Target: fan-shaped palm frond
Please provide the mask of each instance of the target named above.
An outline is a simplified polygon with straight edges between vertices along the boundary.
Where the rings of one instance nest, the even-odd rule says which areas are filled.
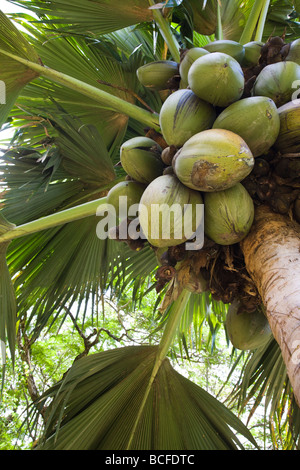
[[[0,332],[1,354],[4,354],[4,350],[3,346],[6,342],[7,337],[12,360],[14,361],[15,341],[15,336],[16,318],[17,308],[15,292],[7,265],[6,256],[9,242],[0,244]],[[10,223],[0,213],[0,233],[3,234],[15,226]],[[5,364],[5,357],[2,357],[2,364]]]
[[[35,28],[31,28],[31,35],[36,34],[36,40],[30,39],[44,63],[58,71],[103,90],[114,96],[131,103],[139,103],[136,98],[139,86],[136,75],[136,70],[142,63],[141,54],[137,53],[128,58],[120,56],[118,49],[106,41],[105,46],[100,44],[88,44],[84,39],[73,40],[72,38],[54,37],[50,33],[41,34]],[[15,117],[24,115],[24,111],[29,109],[31,113],[36,109],[36,114],[43,114],[46,99],[48,113],[53,106],[51,99],[61,105],[65,111],[71,114],[75,114],[85,123],[96,125],[109,148],[118,136],[121,143],[128,121],[128,117],[122,114],[112,110],[91,98],[85,97],[76,91],[52,82],[45,78],[41,78],[27,86],[17,103],[20,110],[14,109],[11,114]]]
[[[223,0],[220,2],[221,21],[222,25],[223,38],[238,41],[240,40],[248,20],[251,14],[256,15],[256,18],[253,31],[255,30],[261,7],[263,2],[253,0],[246,2],[238,0],[232,1]],[[269,36],[286,34],[290,41],[299,37],[299,25],[297,21],[297,17],[291,1],[286,0],[272,0],[270,4],[266,23],[265,21],[263,40],[267,40]],[[191,17],[195,30],[202,35],[212,35],[216,33],[217,29],[217,12],[218,0],[199,1],[193,0],[186,0],[182,3],[192,12]],[[245,41],[248,42],[254,39],[254,34]]]
[[[35,12],[42,20],[42,25],[47,24],[55,25],[60,28],[60,31],[70,34],[99,35],[124,28],[128,26],[151,21],[154,19],[159,26],[161,32],[169,47],[171,53],[176,61],[180,61],[179,48],[175,35],[171,33],[171,28],[168,21],[167,22],[160,10],[164,7],[164,4],[157,5],[153,0],[131,0],[125,4],[119,0],[112,5],[102,0],[97,0],[93,2],[76,0],[75,2],[58,0],[48,1],[46,7],[43,1],[30,2],[23,0],[11,3],[16,3]]]
[[[239,0],[223,0],[219,2],[220,6],[223,38],[232,40],[239,41],[241,35],[245,26],[248,17],[254,3],[254,0],[246,2]],[[209,36],[215,34],[217,29],[217,16],[218,0],[199,1],[195,0],[184,0],[183,4],[188,8],[192,10],[192,19],[195,30],[202,35],[207,35]]]
[[[114,177],[114,171],[106,149],[96,129],[82,127],[79,122],[68,117],[63,121],[56,122],[56,137],[50,146],[57,151],[53,154],[48,150],[41,153],[34,149],[9,150],[3,157],[2,169],[5,176],[5,183],[10,188],[4,196],[3,213],[14,220],[20,225],[76,205],[80,202],[96,200],[104,194],[106,186]],[[15,240],[10,244],[7,256],[10,270],[15,280],[15,286],[17,290],[20,314],[28,309],[35,309],[39,304],[37,318],[43,314],[43,305],[49,306],[48,319],[55,309],[61,308],[62,299],[78,298],[98,288],[101,278],[105,282],[110,265],[107,248],[108,240],[99,240],[96,235],[96,227],[99,220],[96,216],[91,217]],[[90,180],[85,169],[89,167],[89,163],[97,169],[93,172],[90,170]],[[86,167],[82,161],[82,157],[86,157]],[[58,158],[59,162],[57,169],[54,165]],[[36,298],[40,298],[41,302],[36,305]],[[85,264],[87,270],[81,270]],[[56,302],[60,299],[61,306]],[[67,248],[65,245],[68,238]]]
[[[142,33],[125,31],[133,39],[128,44],[122,31],[106,37],[104,42],[91,42],[81,38],[76,41],[69,38],[51,36],[50,32],[39,33],[35,28],[30,28],[31,40],[41,56],[48,63],[69,76],[84,80],[120,98],[144,107],[146,102],[149,109],[159,112],[162,102],[159,94],[148,91],[138,83],[136,75],[137,68],[144,63],[144,56],[138,45],[146,44],[149,39],[148,32],[144,38]],[[84,124],[91,124],[97,127],[108,149],[113,151],[112,158],[116,164],[119,154],[119,148],[123,141],[127,128],[134,129],[134,135],[144,132],[145,125],[139,121],[112,110],[98,102],[62,85],[41,77],[26,86],[11,113],[12,124],[19,129],[15,139],[19,145],[32,138],[35,131],[37,140],[45,138],[45,132],[52,136],[53,129],[47,125],[47,113],[53,112],[58,113],[57,104],[62,108],[62,113],[67,112],[72,115],[76,115]],[[36,42],[31,38],[36,35]]]
[[[259,406],[263,406],[269,419],[271,433],[275,448],[277,438],[284,434],[282,441],[287,449],[299,448],[300,430],[300,410],[295,401],[280,348],[274,338],[271,338],[266,345],[248,353],[240,377],[238,385],[230,398],[231,403],[236,402],[238,409],[242,412],[248,404],[250,408],[248,423]]]
[[[85,96],[99,103],[106,109],[122,114],[123,122],[127,123],[128,116],[140,121],[149,126],[158,129],[158,115],[152,111],[136,106],[131,102],[135,100],[130,91],[122,86],[116,86],[109,82],[104,82],[94,76],[90,79],[95,80],[93,84],[89,84],[89,79],[85,77],[81,80],[75,77],[43,65],[39,63],[40,59],[36,62],[24,57],[15,50],[5,46],[6,45],[8,33],[15,28],[4,15],[0,19],[0,25],[3,31],[0,41],[0,47],[2,42],[3,46],[0,50],[1,56],[5,56],[3,60],[13,64],[15,72],[10,78],[10,83],[19,90],[24,86],[24,84],[31,81],[36,77],[40,75],[50,80]],[[18,65],[21,65],[30,71],[27,81],[20,86],[20,77],[18,73]],[[120,92],[129,96],[128,100],[119,97]],[[103,90],[103,86],[111,88],[109,92]],[[89,64],[89,61],[82,59],[81,63]],[[70,57],[69,66],[73,63],[71,53]],[[97,82],[102,82],[102,86],[95,86]],[[52,51],[52,58],[57,56],[57,50],[54,56]],[[68,63],[64,54],[63,55],[65,63]],[[26,39],[24,38],[25,45],[27,45]],[[114,92],[110,92],[113,87]],[[135,74],[130,74],[134,76],[136,80]],[[10,108],[12,104],[10,101]],[[20,33],[16,30],[19,35]]]
[[[0,76],[1,94],[0,117],[0,126],[5,122],[10,110],[19,94],[26,84],[39,75],[21,63],[18,64],[9,57],[3,57],[2,55]],[[23,59],[29,60],[35,63],[38,63],[39,59],[37,54],[26,39],[4,14],[0,10],[0,50],[4,50],[12,54],[17,54]]]
[[[157,347],[143,346],[122,348],[92,355],[75,363],[63,380],[47,392],[40,400],[53,399],[47,411],[47,424],[45,442],[41,441],[38,448],[46,450],[73,449],[103,450],[107,449],[122,450],[126,449],[163,450],[192,450],[200,449],[229,450],[244,448],[234,432],[238,432],[255,446],[255,441],[242,423],[228,410],[205,391],[176,372],[167,359],[163,361],[156,375],[149,392],[147,393],[157,353]]]
[[[265,24],[264,29],[263,40],[265,41],[271,36],[280,36],[285,35],[288,42],[290,42],[295,39],[299,38],[300,30],[300,24],[297,19],[299,15],[295,11],[290,1],[286,0],[279,0],[271,2],[266,23]]]
[[[107,239],[102,240],[97,237],[97,226],[102,217],[95,212],[94,216],[63,225],[63,218],[59,226],[15,240],[11,243],[7,257],[11,273],[15,279],[15,285],[18,297],[19,313],[30,311],[29,322],[34,318],[36,332],[54,315],[64,312],[64,306],[76,302],[79,308],[85,309],[91,296],[98,294],[100,289],[104,291],[114,283],[118,286],[117,296],[132,282],[138,287],[148,278],[156,267],[156,258],[148,246],[138,256],[121,244]],[[42,145],[36,142],[36,135],[33,136],[33,148],[16,147],[6,152],[3,157],[2,170],[5,176],[5,185],[10,189],[5,193],[3,213],[20,225],[67,209],[86,202],[96,200],[106,194],[108,188],[115,183],[112,163],[100,135],[94,127],[82,125],[80,121],[68,115],[62,117],[59,111],[58,116],[51,114],[46,122],[51,125],[52,137]]]
[[[204,292],[200,293],[192,294],[182,317],[179,332],[179,344],[188,357],[191,351],[198,353],[203,349],[203,345],[208,350],[214,351],[215,341],[218,334],[219,330],[223,328],[227,310],[227,306],[214,300],[208,292]]]
[[[65,31],[69,34],[76,33],[88,34],[96,36],[113,31],[121,29],[125,27],[146,21],[152,21],[153,17],[148,0],[130,0],[125,3],[121,0],[109,3],[104,0],[96,0],[92,2],[85,0],[53,0],[45,2],[39,1],[20,0],[10,2],[28,9],[41,18],[42,25],[47,24],[58,25],[61,30]]]

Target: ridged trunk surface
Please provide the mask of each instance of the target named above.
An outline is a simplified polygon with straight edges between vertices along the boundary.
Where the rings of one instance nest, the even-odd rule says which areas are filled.
[[[274,336],[280,347],[297,403],[300,407],[300,225],[292,222],[289,218],[275,213],[265,206],[261,206],[256,209],[255,221],[249,234],[240,244],[245,257],[246,267],[257,287],[266,308],[267,317]]]

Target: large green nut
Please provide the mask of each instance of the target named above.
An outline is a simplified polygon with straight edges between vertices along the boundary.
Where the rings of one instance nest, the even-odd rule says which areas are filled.
[[[250,42],[245,44],[244,47],[244,57],[241,64],[244,67],[248,67],[253,66],[258,64],[261,54],[261,50],[264,43],[259,41],[252,41]]]
[[[290,47],[289,52],[285,60],[294,62],[300,65],[300,39],[296,39],[290,43]]]
[[[111,188],[107,195],[107,204],[111,205],[115,208],[117,218],[135,218],[137,214],[132,214],[132,216],[128,213],[129,207],[139,204],[143,193],[146,188],[146,186],[137,182],[131,181],[125,181],[116,184],[113,188]]]
[[[201,131],[211,128],[216,117],[216,113],[213,106],[197,97],[191,90],[185,89],[187,90],[178,90],[169,96],[164,103],[161,109],[159,118],[161,130],[164,138],[168,145],[173,145],[180,148],[185,142],[195,134]]]
[[[267,152],[275,142],[278,136],[280,127],[280,121],[278,111],[276,106],[272,99],[267,97],[260,96],[258,97],[251,97],[240,100],[232,104],[223,110],[213,124],[213,129],[227,129],[239,135],[248,145],[254,157],[260,156]]]
[[[139,214],[140,225],[144,234],[151,245],[159,248],[164,247],[176,246],[188,240],[192,237],[203,220],[203,200],[201,194],[186,187],[173,175],[164,175],[159,177],[150,183],[145,190],[140,201]]]
[[[229,307],[226,319],[226,330],[231,343],[236,349],[243,350],[253,350],[263,346],[272,338],[272,333],[267,319],[261,308],[258,308],[251,312],[245,311],[240,305],[240,301],[234,300]]]
[[[231,245],[240,242],[247,235],[251,228],[254,218],[254,206],[253,201],[249,194],[242,184],[239,183],[234,186],[226,190],[212,193],[204,193],[204,200],[205,213],[204,222],[204,231],[207,237],[220,245]]]
[[[155,141],[149,138],[141,136],[142,137],[135,137],[123,143],[120,150],[120,159],[123,168],[128,175],[136,181],[144,184],[148,184],[154,179],[163,173],[164,165],[160,157],[162,149]]]
[[[200,98],[210,103],[215,106],[222,107],[227,107],[232,103],[240,99],[244,91],[245,79],[241,66],[236,60],[227,54],[216,52],[202,56],[195,61],[190,68],[188,75],[188,84],[192,91]]]
[[[279,108],[278,107],[278,111],[280,122],[280,129],[278,137],[275,143],[275,148],[283,154],[294,153],[300,153],[300,103],[298,100],[294,102],[289,102]]]
[[[206,49],[198,47],[194,47],[186,51],[180,63],[179,69],[179,73],[182,81],[186,86],[188,83],[188,73],[191,66],[195,61],[195,60],[204,55],[210,54],[209,53]]]
[[[172,163],[174,171],[180,181],[186,186],[192,189],[205,192],[211,192],[223,190],[233,186],[248,176],[254,167],[254,158],[248,146],[242,138],[236,134],[230,131],[221,129],[210,129],[202,132],[195,135],[184,144],[174,157]]]
[[[232,57],[240,63],[243,60],[244,56],[244,49],[243,45],[235,41],[229,40],[216,40],[204,46],[204,49],[211,53],[214,52],[219,52],[227,54]]]
[[[178,63],[171,61],[165,60],[167,61],[157,61],[151,62],[142,66],[137,69],[137,75],[138,79],[142,85],[148,88],[155,90],[164,90],[169,88],[168,82],[174,75],[179,74]]]
[[[300,72],[300,65],[289,61],[285,61],[272,64],[265,66],[257,77],[252,90],[252,96],[266,96],[272,99],[275,103],[277,107],[281,106],[292,100],[297,88],[299,88]]]

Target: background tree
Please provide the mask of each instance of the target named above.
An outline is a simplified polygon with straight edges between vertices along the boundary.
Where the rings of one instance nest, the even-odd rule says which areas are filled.
[[[240,1],[204,2],[202,9],[196,1],[155,3],[151,1],[113,2],[60,1],[24,1],[12,2],[26,7],[30,13],[15,16],[28,33],[21,32],[1,13],[0,55],[7,95],[6,104],[1,106],[1,122],[15,129],[14,137],[3,157],[3,201],[1,231],[1,306],[0,339],[7,342],[14,360],[16,320],[35,337],[59,319],[63,323],[68,311],[85,311],[84,319],[97,319],[98,306],[107,290],[119,296],[129,285],[133,286],[133,305],[155,286],[157,259],[149,246],[138,252],[110,240],[99,240],[96,235],[97,218],[106,207],[106,191],[126,177],[119,164],[119,146],[130,137],[160,132],[158,114],[166,95],[145,89],[137,80],[136,71],[143,63],[170,58],[180,62],[180,50],[195,45],[201,46],[216,38],[239,39],[243,44],[253,39],[266,41],[274,29],[291,40],[298,37],[297,9],[290,2]],[[238,295],[246,303],[263,301],[274,338],[265,347],[250,354],[237,394],[240,406],[255,392],[258,402],[267,389],[272,405],[271,416],[282,422],[281,413],[288,405],[290,447],[297,445],[298,433],[299,373],[294,359],[297,351],[299,300],[298,227],[285,216],[278,216],[265,205],[258,208],[252,232],[236,250],[203,251],[211,260],[205,267],[211,278],[209,293],[193,294],[185,289],[175,291],[174,280],[158,293],[157,306],[161,305],[162,314],[157,320],[156,327],[164,328],[160,344],[116,349],[88,356],[74,363],[68,374],[42,395],[34,406],[39,414],[46,408],[44,435],[39,444],[41,448],[150,449],[230,449],[242,446],[232,429],[256,444],[248,429],[223,405],[202,389],[175,372],[166,357],[178,332],[182,347],[188,350],[191,327],[197,331],[203,314],[210,316],[208,308],[218,309],[223,322],[227,308],[221,303],[215,308],[216,298],[227,305]],[[278,273],[277,279],[270,283],[269,271]],[[220,325],[211,323],[211,333]]]

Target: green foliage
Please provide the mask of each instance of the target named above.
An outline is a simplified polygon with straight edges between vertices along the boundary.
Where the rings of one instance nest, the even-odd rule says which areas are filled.
[[[230,351],[223,327],[228,308],[207,294],[191,295],[184,306],[175,303],[161,313],[159,307],[167,288],[157,295],[155,289],[156,256],[147,244],[139,254],[111,240],[99,240],[96,235],[97,217],[88,217],[13,240],[2,258],[2,303],[0,326],[1,339],[9,336],[12,357],[17,319],[18,343],[15,372],[7,365],[8,383],[12,385],[5,388],[1,417],[2,449],[29,448],[44,433],[51,448],[163,447],[168,448],[205,448],[240,448],[240,442],[231,429],[241,433],[250,448],[256,448],[253,437],[237,417],[240,411],[247,409],[252,417],[259,406],[272,406],[268,414],[273,447],[295,448],[299,433],[299,411],[293,400],[280,352],[272,350],[257,351],[248,355]],[[112,2],[20,0],[11,3],[24,6],[38,17],[38,21],[24,14],[14,16],[29,34],[21,34],[1,13],[0,44],[2,65],[7,74],[9,98],[1,119],[15,133],[2,159],[3,214],[15,224],[24,224],[102,197],[113,184],[125,177],[118,164],[120,145],[127,139],[145,133],[145,123],[124,114],[111,105],[78,92],[76,80],[133,106],[136,111],[146,111],[156,117],[164,96],[141,87],[136,76],[137,68],[147,62],[172,58],[171,50],[178,44],[185,47],[206,45],[217,32],[217,1],[200,2],[196,1],[170,2],[164,11],[149,9],[149,1]],[[248,22],[254,2],[222,1],[221,19],[225,38],[238,39],[244,30],[252,35],[255,30]],[[272,0],[264,34],[287,32],[289,40],[299,35],[297,2]],[[52,80],[55,74],[42,77],[23,66],[26,59],[40,66],[40,62],[69,80]],[[166,433],[156,433],[153,408]],[[145,430],[143,441],[136,440],[135,429]],[[12,276],[18,307],[16,318],[11,280]],[[123,419],[118,419],[111,404],[116,405]],[[96,411],[100,425],[90,424]],[[157,401],[158,385],[162,387],[161,402]],[[96,365],[95,375],[90,375],[89,365]],[[204,422],[204,437],[196,435]],[[81,428],[87,431],[81,443]],[[82,395],[88,407],[82,408]],[[130,433],[123,432],[130,422]],[[111,427],[115,431],[109,435],[106,430]],[[89,437],[97,433],[96,442]],[[288,421],[290,409],[294,418]],[[153,25],[153,17],[160,20]],[[45,412],[49,419],[45,426]]]

